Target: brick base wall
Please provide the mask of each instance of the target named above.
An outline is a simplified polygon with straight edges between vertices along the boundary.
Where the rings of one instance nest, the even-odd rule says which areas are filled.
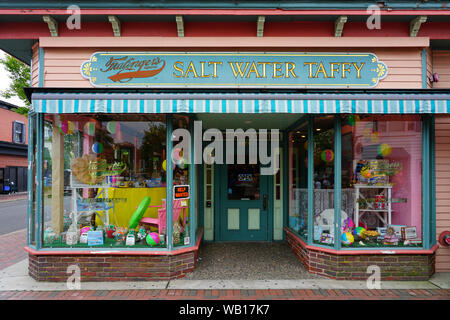
[[[198,250],[194,250],[176,255],[100,255],[96,254],[86,255],[41,255],[29,253],[29,275],[37,281],[65,282],[74,272],[66,273],[70,265],[77,265],[80,269],[82,282],[93,281],[140,281],[169,280],[183,277],[194,270],[197,260]]]
[[[372,273],[367,273],[368,267],[372,265],[378,266],[381,271],[381,280],[397,280],[420,281],[428,280],[435,273],[435,254],[377,254],[341,255],[326,252],[316,249],[307,248],[306,246],[298,237],[288,230],[285,230],[286,240],[296,255],[310,273],[338,280],[367,280]]]

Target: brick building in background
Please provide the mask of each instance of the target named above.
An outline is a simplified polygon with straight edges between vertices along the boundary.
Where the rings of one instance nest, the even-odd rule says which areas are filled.
[[[0,188],[0,193],[8,193],[14,191],[19,192],[23,192],[27,190],[27,127],[28,118],[12,110],[18,106],[0,100]],[[13,182],[15,188],[11,188]]]

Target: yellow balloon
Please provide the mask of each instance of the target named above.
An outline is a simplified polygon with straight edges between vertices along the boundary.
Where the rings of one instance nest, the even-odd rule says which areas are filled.
[[[165,159],[162,163],[162,167],[165,172],[167,170],[166,165],[166,161]]]

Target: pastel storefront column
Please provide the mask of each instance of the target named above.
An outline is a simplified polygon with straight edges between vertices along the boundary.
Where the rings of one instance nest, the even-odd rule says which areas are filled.
[[[52,211],[51,216],[52,226],[53,230],[56,234],[60,234],[63,230],[64,199],[63,193],[64,183],[64,137],[60,130],[60,117],[55,114],[52,130],[52,152],[51,156],[52,160],[52,196],[51,207]]]

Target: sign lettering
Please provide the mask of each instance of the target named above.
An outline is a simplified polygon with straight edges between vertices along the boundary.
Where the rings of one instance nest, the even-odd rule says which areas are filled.
[[[385,78],[387,74],[387,66],[371,53],[157,53],[99,52],[92,55],[91,60],[83,62],[80,73],[96,87],[169,87],[262,88],[368,88],[375,87],[381,79]]]

